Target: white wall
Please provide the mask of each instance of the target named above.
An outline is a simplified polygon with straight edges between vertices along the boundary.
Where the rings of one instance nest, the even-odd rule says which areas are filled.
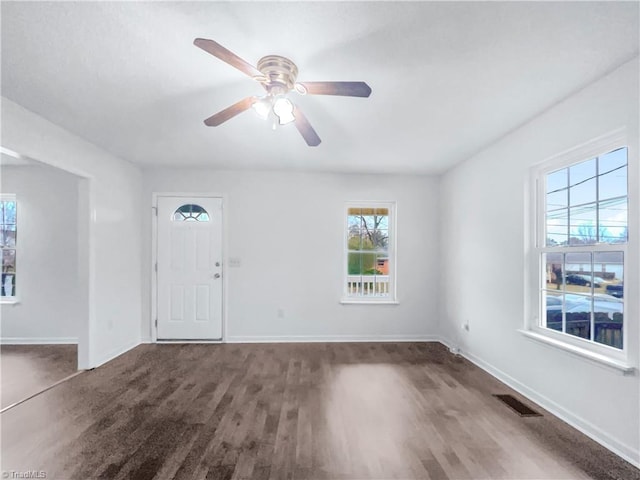
[[[87,191],[91,202],[80,207],[90,219],[86,233],[81,223],[79,246],[81,250],[91,245],[85,255],[81,255],[79,268],[88,279],[81,286],[90,300],[79,299],[83,317],[81,328],[79,351],[79,364],[80,368],[96,366],[139,343],[141,307],[140,299],[141,227],[140,183],[141,177],[139,168],[108,153],[3,97],[2,102],[2,146],[28,157],[89,178],[80,182],[81,199]],[[90,356],[84,350],[87,344],[89,348]],[[83,337],[88,339],[83,346]]]
[[[144,170],[143,202],[148,213],[143,220],[145,254],[143,266],[143,338],[150,338],[151,192],[209,192],[226,194],[228,200],[225,212],[227,218],[228,251],[226,257],[241,258],[241,267],[225,268],[228,282],[227,299],[228,327],[226,333],[227,341],[370,339],[426,339],[436,332],[438,266],[437,203],[437,180],[431,177],[281,173],[171,169]],[[343,305],[339,303],[342,293],[344,203],[350,200],[366,200],[397,201],[398,255],[398,305]],[[284,310],[284,318],[278,318],[278,309]]]
[[[35,166],[3,166],[1,173],[1,189],[3,193],[16,193],[18,205],[18,241],[16,293],[19,299],[18,304],[2,304],[1,309],[1,343],[77,343],[81,312],[76,301],[80,294],[78,279],[78,177],[54,168]]]
[[[449,344],[460,347],[465,355],[635,463],[640,462],[639,374],[628,376],[557,349],[526,338],[516,330],[523,328],[525,314],[525,249],[529,217],[525,199],[528,194],[527,177],[531,166],[559,153],[621,127],[627,127],[630,137],[630,202],[638,205],[638,104],[638,62],[637,58],[549,110],[444,175],[441,182],[442,262],[445,279],[442,292],[440,329]],[[628,323],[630,362],[638,364],[640,308],[638,294],[629,297],[625,318]],[[630,262],[625,281],[631,292],[639,292],[638,221],[632,217],[628,258]],[[467,333],[460,327],[467,320],[471,325]]]

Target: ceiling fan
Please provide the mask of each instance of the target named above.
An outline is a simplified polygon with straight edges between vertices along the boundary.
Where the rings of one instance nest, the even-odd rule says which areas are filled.
[[[198,47],[234,67],[260,83],[268,93],[264,97],[250,96],[245,98],[208,118],[203,122],[208,126],[217,126],[252,107],[258,115],[265,119],[271,117],[274,121],[274,129],[277,122],[281,125],[293,122],[304,139],[309,146],[316,146],[320,144],[321,140],[300,109],[289,100],[286,95],[293,90],[300,94],[349,96],[358,97],[369,97],[372,89],[364,82],[297,82],[298,68],[290,59],[276,55],[268,55],[259,60],[256,68],[213,40],[196,38],[193,43]]]

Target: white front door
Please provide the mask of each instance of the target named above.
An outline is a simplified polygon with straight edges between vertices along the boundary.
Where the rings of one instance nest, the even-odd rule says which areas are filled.
[[[217,340],[222,338],[222,203],[222,198],[206,197],[179,197],[159,196],[157,206],[157,314],[157,338],[161,340]]]

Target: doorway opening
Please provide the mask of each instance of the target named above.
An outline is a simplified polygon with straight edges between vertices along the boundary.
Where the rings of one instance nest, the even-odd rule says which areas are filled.
[[[91,182],[90,178],[24,156],[1,146],[1,179],[2,202],[0,206],[2,257],[2,284],[0,288],[0,304],[2,323],[0,352],[2,368],[2,394],[1,405],[3,409],[21,402],[72,376],[80,370],[91,368],[89,326],[92,310],[90,303],[90,242]]]

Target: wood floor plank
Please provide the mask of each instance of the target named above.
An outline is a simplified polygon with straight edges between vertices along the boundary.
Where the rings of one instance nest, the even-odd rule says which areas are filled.
[[[543,417],[521,418],[491,395],[497,393],[518,394],[468,362],[449,353],[442,345],[431,343],[385,343],[317,344],[197,345],[142,345],[94,371],[86,372],[2,414],[2,464],[4,470],[43,470],[48,478],[65,479],[163,480],[180,479],[268,480],[463,479],[495,478],[542,479],[551,478],[640,480],[640,471],[540,408]]]
[[[59,381],[77,372],[77,345],[42,345],[0,345],[0,408],[4,408],[29,397],[42,391]]]

